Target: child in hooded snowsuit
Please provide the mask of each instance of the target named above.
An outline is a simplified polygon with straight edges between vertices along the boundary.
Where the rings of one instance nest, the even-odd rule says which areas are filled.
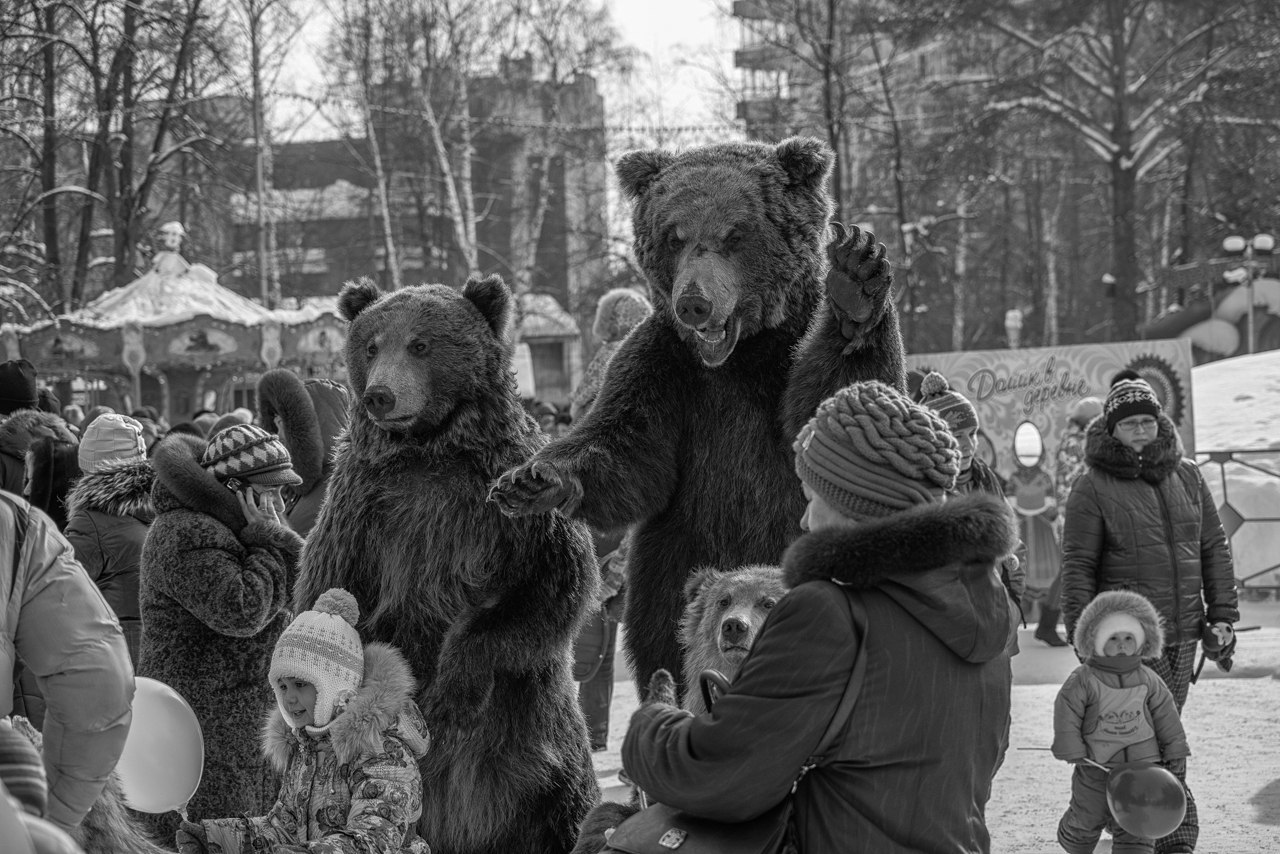
[[[1074,635],[1075,649],[1084,662],[1067,678],[1056,699],[1054,721],[1055,735],[1052,750],[1057,758],[1074,764],[1071,802],[1059,825],[1057,837],[1062,848],[1071,854],[1093,853],[1104,825],[1113,824],[1113,854],[1153,851],[1155,841],[1132,836],[1111,821],[1106,794],[1108,772],[1082,761],[1088,759],[1111,768],[1128,763],[1169,763],[1187,758],[1189,750],[1173,695],[1160,676],[1141,660],[1161,656],[1164,638],[1156,608],[1143,596],[1131,591],[1116,590],[1101,593],[1083,610]]]
[[[351,593],[335,587],[318,597],[313,610],[299,614],[278,639],[268,673],[278,704],[268,717],[262,736],[264,752],[283,777],[279,798],[267,816],[184,822],[176,837],[180,854],[252,854],[263,851],[321,854],[429,854],[429,848],[414,830],[421,813],[422,785],[418,762],[428,749],[427,727],[414,700],[416,685],[404,656],[392,646],[374,642],[363,646],[355,629],[359,610]]]

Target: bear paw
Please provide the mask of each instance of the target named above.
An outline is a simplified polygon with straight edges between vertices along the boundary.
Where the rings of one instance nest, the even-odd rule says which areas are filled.
[[[862,346],[867,335],[883,318],[888,311],[893,281],[892,265],[885,259],[886,247],[876,243],[874,234],[853,226],[847,228],[836,220],[833,224],[834,236],[827,249],[830,268],[826,280],[827,297],[843,336],[855,346]]]
[[[490,489],[489,500],[495,502],[503,513],[509,516],[533,515],[559,510],[567,516],[573,515],[582,498],[582,486],[578,479],[548,462],[535,459],[504,473]]]

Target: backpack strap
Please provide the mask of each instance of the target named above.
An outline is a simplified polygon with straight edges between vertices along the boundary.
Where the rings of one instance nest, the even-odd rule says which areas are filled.
[[[833,582],[822,582],[829,584],[838,591],[848,606],[857,648],[853,667],[839,704],[815,750],[806,760],[790,791],[795,792],[801,780],[810,770],[823,764],[832,745],[843,729],[851,715],[864,680],[867,666],[866,638],[868,632],[867,615],[862,601]]]

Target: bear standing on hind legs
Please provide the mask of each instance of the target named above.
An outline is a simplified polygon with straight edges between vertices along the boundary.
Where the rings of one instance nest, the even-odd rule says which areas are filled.
[[[746,564],[777,564],[786,546],[797,537],[805,502],[794,468],[793,439],[824,397],[854,381],[875,379],[904,388],[904,352],[891,294],[892,272],[873,236],[828,222],[833,208],[826,184],[834,156],[818,139],[791,138],[775,146],[756,143],[716,144],[679,153],[656,150],[625,154],[616,166],[622,189],[633,205],[634,252],[650,283],[656,311],[630,334],[612,361],[595,406],[575,429],[499,479],[492,494],[506,513],[521,516],[559,510],[605,531],[635,524],[628,569],[627,650],[637,684],[644,687],[659,667],[680,675],[679,629],[685,583],[695,566],[733,569]]]
[[[416,286],[382,295],[370,281],[346,285],[338,304],[349,325],[345,356],[354,393],[348,431],[339,441],[326,499],[304,549],[294,600],[300,611],[329,587],[344,587],[356,597],[362,615],[360,635],[399,647],[413,669],[432,743],[422,762],[423,814],[418,829],[435,854],[554,854],[572,849],[580,821],[600,798],[570,671],[568,649],[599,582],[587,527],[559,514],[511,519],[486,500],[490,483],[504,470],[530,457],[546,440],[520,406],[511,367],[510,319],[512,296],[500,278],[468,281],[461,292],[443,285]]]

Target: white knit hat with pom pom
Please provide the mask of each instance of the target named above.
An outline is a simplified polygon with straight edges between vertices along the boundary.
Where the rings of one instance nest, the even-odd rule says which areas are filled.
[[[348,591],[340,588],[331,588],[319,596],[312,610],[300,613],[284,631],[275,646],[268,676],[274,691],[280,678],[303,679],[315,686],[317,695],[314,717],[315,726],[322,727],[328,724],[339,701],[357,690],[363,679],[364,664],[362,643],[354,626],[358,620],[359,610],[354,598]],[[277,690],[278,703],[282,700]]]

